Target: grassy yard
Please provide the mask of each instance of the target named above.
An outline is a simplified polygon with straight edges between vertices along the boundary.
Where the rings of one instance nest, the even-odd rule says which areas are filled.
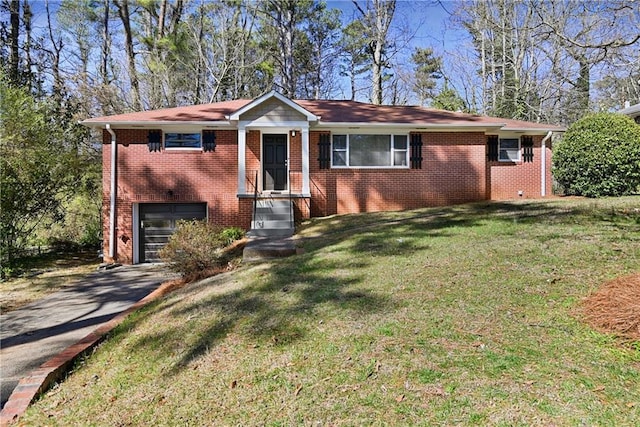
[[[613,337],[598,333],[581,321],[580,301],[609,279],[640,271],[640,197],[602,200],[563,199],[540,202],[474,204],[407,212],[341,216],[310,221],[299,232],[306,253],[274,262],[243,266],[239,270],[189,285],[130,317],[90,358],[82,361],[64,383],[47,393],[22,418],[25,425],[385,425],[629,425],[640,425],[640,343],[622,344]]]
[[[48,294],[62,289],[74,283],[96,269],[101,262],[95,251],[84,251],[67,253],[49,252],[21,260],[21,264],[24,271],[19,277],[14,277],[0,282],[0,312],[5,313],[19,308]]]

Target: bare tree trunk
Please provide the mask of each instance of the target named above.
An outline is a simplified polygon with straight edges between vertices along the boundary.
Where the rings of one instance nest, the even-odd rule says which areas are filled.
[[[204,68],[204,61],[202,49],[204,36],[204,17],[205,11],[202,3],[198,9],[198,14],[197,40],[198,56],[196,60],[196,67],[195,74],[196,79],[194,87],[195,91],[194,95],[196,103],[202,103],[202,99],[201,95],[202,89],[202,83],[205,78],[203,75]]]
[[[33,41],[32,32],[32,15],[31,8],[27,0],[23,0],[23,22],[26,38],[23,44],[24,55],[26,64],[24,73],[27,77],[28,88],[33,89],[36,80],[31,69],[33,64],[31,55],[32,39]]]
[[[99,70],[103,86],[107,87],[110,83],[108,70],[109,66],[109,60],[111,45],[111,35],[109,29],[110,5],[110,0],[104,0],[104,12],[102,22],[102,37],[101,57],[100,70]]]
[[[296,92],[296,70],[294,64],[294,50],[296,22],[296,0],[271,0],[270,5],[274,12],[273,19],[273,23],[278,35],[278,42],[280,62],[281,88],[285,96],[294,97]]]
[[[374,47],[373,52],[373,57],[372,80],[373,84],[372,93],[372,103],[378,105],[382,104],[383,94],[383,80],[382,76],[383,68],[382,47],[384,42],[378,37],[373,43]]]
[[[10,51],[9,78],[12,83],[19,84],[20,80],[19,75],[19,64],[20,60],[19,53],[20,16],[20,0],[8,0],[8,7],[10,14]]]
[[[370,49],[372,57],[372,91],[371,95],[372,103],[377,105],[382,104],[383,98],[383,70],[387,67],[384,52],[387,42],[388,31],[395,12],[396,0],[373,0],[371,5],[366,11],[358,4],[357,0],[352,1],[361,15],[367,26],[372,32],[370,35]]]
[[[356,66],[354,62],[352,57],[351,64],[350,78],[351,92],[351,101],[355,101],[356,95],[356,72],[355,70]]]
[[[51,70],[53,78],[53,98],[59,106],[62,100],[62,92],[63,82],[61,76],[60,69],[61,53],[64,45],[61,36],[58,36],[57,41],[54,35],[54,29],[52,25],[50,8],[48,0],[45,3],[45,8],[47,16],[48,33],[51,44],[51,50],[47,52],[50,54],[52,62],[51,66]]]
[[[167,0],[162,0],[160,4],[160,10],[158,18],[158,28],[156,36],[154,40],[154,47],[157,48],[157,41],[163,37],[165,32],[165,21],[167,6]]]
[[[127,53],[129,74],[132,96],[132,107],[136,110],[142,110],[142,106],[140,94],[139,83],[135,61],[135,53],[133,45],[133,40],[128,3],[128,0],[114,0],[114,4],[118,7],[118,12],[125,31],[125,48]]]

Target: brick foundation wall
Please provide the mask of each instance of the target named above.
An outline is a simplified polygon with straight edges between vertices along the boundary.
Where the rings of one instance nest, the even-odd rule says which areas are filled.
[[[542,142],[543,136],[533,136],[534,148],[534,153],[533,162],[526,163],[522,162],[511,163],[509,162],[488,162],[487,166],[489,171],[490,181],[490,193],[488,198],[492,200],[505,200],[523,198],[541,198],[541,160]],[[547,173],[546,188],[546,196],[552,195],[551,159],[552,155],[551,144],[550,139],[546,144],[546,169]],[[519,191],[522,191],[522,196],[519,195]]]
[[[111,149],[110,136],[105,131],[103,151],[103,179],[104,251],[106,260],[127,263],[133,262],[133,227],[132,220],[134,203],[191,203],[196,202],[207,203],[209,221],[214,224],[249,228],[252,211],[251,204],[237,198],[237,134],[233,130],[216,131],[216,149],[212,152],[181,150],[163,150],[159,152],[149,152],[147,145],[147,130],[120,130],[116,131],[118,146],[118,179],[117,218],[116,229],[117,243],[115,260],[108,259],[109,235],[109,209],[111,166],[110,161]]]

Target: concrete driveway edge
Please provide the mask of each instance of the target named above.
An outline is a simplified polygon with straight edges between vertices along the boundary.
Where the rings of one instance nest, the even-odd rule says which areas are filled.
[[[28,376],[21,379],[0,412],[0,426],[4,427],[18,420],[32,402],[51,387],[54,383],[62,379],[77,359],[91,350],[103,340],[105,336],[123,322],[130,314],[139,309],[158,299],[179,286],[174,279],[163,283],[155,290],[130,307],[96,329],[77,342],[56,355],[31,372]]]

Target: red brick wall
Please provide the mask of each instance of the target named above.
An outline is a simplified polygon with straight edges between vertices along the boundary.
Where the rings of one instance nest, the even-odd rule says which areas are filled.
[[[506,162],[488,162],[487,167],[490,180],[490,192],[488,196],[491,200],[505,200],[523,198],[541,198],[541,160],[542,142],[543,136],[534,136],[534,153],[533,162],[518,162],[514,163]],[[551,160],[551,142],[549,139],[546,144],[546,169],[547,173],[546,188],[546,195],[552,195]],[[517,193],[522,190],[522,197]]]
[[[147,130],[115,130],[118,144],[118,170],[117,231],[117,261],[128,263],[133,262],[133,231],[132,216],[134,203],[167,203],[200,202],[207,203],[209,221],[216,224],[245,227],[249,226],[252,212],[251,203],[237,198],[237,140],[236,131],[216,131],[216,148],[215,152],[168,150],[150,153],[146,144],[147,138]],[[110,158],[111,152],[110,136],[105,131],[103,155],[103,190],[105,255],[108,255],[110,182],[111,170]]]
[[[423,160],[421,169],[338,169],[320,170],[318,160],[318,145],[320,132],[312,132],[310,137],[311,181],[311,216],[373,211],[398,210],[460,203],[486,199],[486,136],[482,133],[449,133],[443,132],[422,134],[423,149],[422,154]]]
[[[256,172],[260,173],[261,133],[258,131],[252,130],[254,131],[248,131],[246,135],[246,143],[247,147],[246,152],[246,165],[245,169],[247,180],[245,187],[247,193],[253,193],[254,189],[254,184]],[[262,177],[258,177],[258,182],[261,182]],[[234,163],[237,163],[237,157],[236,159]]]

